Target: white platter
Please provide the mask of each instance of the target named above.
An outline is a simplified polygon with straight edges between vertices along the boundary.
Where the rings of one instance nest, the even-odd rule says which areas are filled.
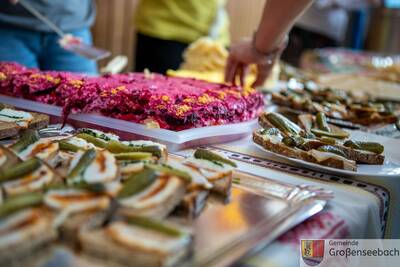
[[[120,136],[122,140],[147,139],[160,142],[166,145],[171,152],[197,146],[228,142],[240,139],[250,135],[252,131],[256,128],[258,124],[257,119],[245,122],[222,125],[196,128],[179,131],[174,131],[163,129],[151,129],[142,124],[132,122],[108,117],[98,114],[73,114],[68,117],[67,122],[76,128],[91,127],[106,131],[111,131]],[[43,113],[49,115],[53,124],[62,122],[62,108],[60,107],[24,99],[7,96],[0,94],[0,103],[11,105],[17,108],[35,112]]]
[[[385,147],[384,156],[385,154],[385,160],[383,165],[375,165],[357,164],[358,168],[356,172],[333,168],[288,157],[266,150],[262,146],[255,144],[258,148],[262,150],[269,159],[295,166],[314,170],[316,171],[328,173],[341,176],[350,177],[400,177],[400,140],[376,135],[359,131],[348,131],[351,133],[350,138],[354,140],[363,141],[379,142],[381,144]]]

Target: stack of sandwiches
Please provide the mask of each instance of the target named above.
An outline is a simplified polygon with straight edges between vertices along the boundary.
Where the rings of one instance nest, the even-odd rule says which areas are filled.
[[[49,256],[54,244],[61,244],[80,251],[81,255],[95,261],[99,260],[123,266],[174,266],[188,257],[196,238],[187,223],[181,224],[176,222],[195,218],[204,209],[209,195],[214,194],[229,197],[232,183],[232,174],[236,164],[224,156],[208,150],[199,149],[190,157],[185,159],[171,158],[164,145],[149,141],[121,141],[118,136],[92,129],[80,129],[72,136],[65,138],[41,138],[37,131],[30,129],[25,129],[18,140],[7,146],[0,146],[0,266],[19,266],[33,263],[32,259],[42,262]]]

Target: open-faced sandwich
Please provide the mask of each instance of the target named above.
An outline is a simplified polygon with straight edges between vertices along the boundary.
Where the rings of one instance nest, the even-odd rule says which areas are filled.
[[[267,150],[287,157],[299,159],[310,162],[334,168],[357,171],[357,163],[368,164],[383,164],[384,160],[383,152],[384,148],[381,144],[372,142],[363,142],[349,139],[349,133],[336,126],[327,123],[324,113],[319,113],[315,116],[311,115],[299,115],[297,124],[280,114],[274,112],[261,114],[259,121],[263,129],[256,130],[253,134],[253,141]]]
[[[0,139],[3,139],[17,136],[20,132],[20,131],[28,128],[31,129],[41,129],[46,127],[49,123],[49,118],[47,115],[30,112],[23,111],[14,109],[13,107],[5,105],[0,103]]]
[[[284,90],[280,92],[274,92],[271,96],[271,101],[280,106],[284,106],[296,110],[307,112],[315,115],[320,112],[324,113],[329,119],[348,121],[355,124],[368,126],[378,124],[388,124],[397,122],[398,119],[391,103],[378,102],[367,95],[363,94],[354,94],[341,90],[337,90],[329,88],[321,89],[317,87],[313,88],[304,83],[304,88],[297,88]]]

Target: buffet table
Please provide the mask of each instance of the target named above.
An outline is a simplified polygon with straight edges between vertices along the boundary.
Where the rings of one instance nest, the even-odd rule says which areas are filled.
[[[399,199],[400,155],[397,150],[400,141],[379,135],[365,125],[382,122],[399,132],[396,104],[385,105],[365,95],[360,97],[330,89],[310,89],[307,79],[299,88],[283,90],[266,98],[262,93],[250,88],[212,83],[188,78],[169,77],[147,73],[134,73],[88,77],[59,72],[42,72],[12,63],[2,63],[0,99],[5,138],[16,137],[10,146],[0,147],[11,170],[3,175],[5,194],[3,213],[13,219],[15,201],[25,197],[24,190],[32,191],[34,197],[15,210],[39,206],[40,210],[27,210],[37,218],[46,212],[43,224],[55,224],[48,241],[55,266],[93,266],[98,262],[106,266],[104,259],[132,265],[131,252],[144,257],[142,266],[174,266],[179,263],[189,266],[298,266],[300,239],[387,238],[400,238],[400,211],[395,205]],[[151,240],[144,234],[148,233],[182,245],[181,253],[154,242],[155,249],[168,250],[160,260],[141,246]],[[86,215],[75,209],[74,202],[84,203],[82,195],[90,201],[104,200],[93,213],[87,206]],[[115,255],[97,240],[125,252],[121,255]],[[67,243],[63,234],[66,229],[72,229],[73,243]],[[75,218],[82,214],[82,221],[70,226],[65,218]],[[66,206],[52,203],[63,198],[67,195]],[[280,104],[291,112],[269,109]],[[37,186],[31,179],[32,175],[45,184]],[[64,260],[58,259],[58,250],[66,252]],[[46,170],[49,174],[43,176],[38,168]],[[25,189],[24,182],[36,187]],[[12,191],[14,185],[22,191]],[[11,263],[20,258],[10,257]],[[134,231],[144,235],[138,238]],[[125,235],[125,227],[131,232]]]
[[[318,173],[312,171],[302,170],[282,164],[262,159],[262,152],[254,145],[250,137],[237,141],[213,146],[208,148],[221,152],[230,157],[238,160],[240,170],[259,176],[298,185],[306,184],[324,188],[333,191],[334,197],[323,211],[284,234],[273,243],[256,254],[242,261],[234,266],[250,266],[254,267],[277,266],[299,266],[299,245],[300,239],[313,239],[368,238],[372,239],[386,237],[399,238],[398,228],[391,226],[398,215],[394,210],[390,213],[392,205],[399,193],[398,188],[394,184],[396,179],[389,180],[373,179],[364,179],[356,180],[337,177],[331,175]],[[191,154],[191,150],[178,152],[183,155]]]

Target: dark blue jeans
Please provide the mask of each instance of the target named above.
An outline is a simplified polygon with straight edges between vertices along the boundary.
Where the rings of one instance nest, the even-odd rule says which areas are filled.
[[[13,27],[0,26],[0,61],[13,61],[24,65],[28,67],[35,67],[44,70],[52,70],[78,72],[93,75],[97,74],[97,66],[95,61],[92,61],[63,49],[58,43],[59,36],[54,33],[47,33],[22,29]],[[69,32],[75,36],[80,37],[86,44],[91,44],[92,40],[89,28],[82,29]]]

